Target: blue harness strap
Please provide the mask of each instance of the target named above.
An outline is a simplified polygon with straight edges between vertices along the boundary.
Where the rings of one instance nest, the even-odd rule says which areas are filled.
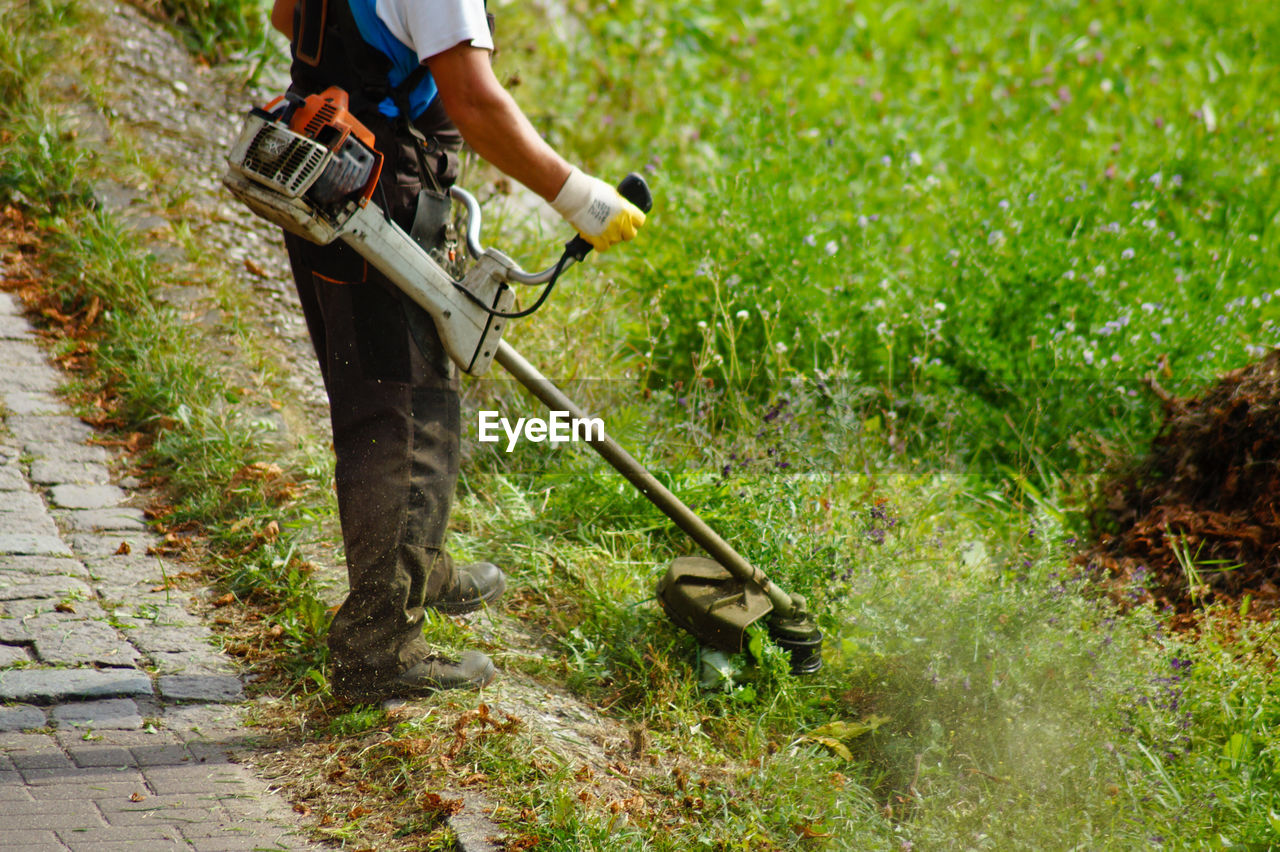
[[[428,72],[418,70],[420,65],[416,52],[394,36],[376,14],[376,0],[348,0],[349,7],[361,36],[367,43],[388,57],[391,62],[391,69],[388,74],[388,81],[392,89],[397,88],[417,72],[420,79],[407,94],[410,121],[415,119],[425,111],[437,94],[437,88],[434,80]],[[401,116],[394,95],[389,95],[378,104],[379,112],[390,119]]]

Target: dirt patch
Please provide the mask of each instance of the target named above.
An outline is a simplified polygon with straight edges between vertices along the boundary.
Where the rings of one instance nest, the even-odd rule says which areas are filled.
[[[1165,403],[1166,419],[1146,458],[1108,479],[1102,487],[1094,519],[1099,542],[1084,558],[1104,571],[1126,599],[1173,609],[1180,624],[1190,623],[1201,606],[1218,603],[1244,606],[1254,615],[1268,619],[1280,602],[1280,353],[1277,349],[1258,362],[1227,374],[1200,396],[1178,399],[1153,386]]]

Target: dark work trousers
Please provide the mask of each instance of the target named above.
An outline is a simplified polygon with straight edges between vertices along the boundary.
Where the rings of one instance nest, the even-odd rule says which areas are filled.
[[[422,637],[424,605],[450,589],[455,573],[443,545],[458,471],[460,415],[457,375],[438,337],[432,319],[351,248],[339,243],[321,247],[286,233],[286,242],[297,289],[329,399],[336,463],[336,485],[350,590],[329,628],[331,675],[335,687],[368,686],[397,676],[432,653]],[[400,226],[408,230],[422,183],[412,141],[379,116],[359,116],[374,133],[385,158],[381,181],[386,203]],[[416,123],[448,153],[426,155],[445,188],[456,178],[456,152],[462,141],[440,109]]]

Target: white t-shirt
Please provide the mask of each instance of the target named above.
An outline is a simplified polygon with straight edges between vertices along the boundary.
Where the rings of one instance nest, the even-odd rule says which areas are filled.
[[[494,48],[487,21],[484,0],[376,0],[376,14],[395,38],[416,51],[420,63],[460,43],[469,42],[472,46],[489,50]]]

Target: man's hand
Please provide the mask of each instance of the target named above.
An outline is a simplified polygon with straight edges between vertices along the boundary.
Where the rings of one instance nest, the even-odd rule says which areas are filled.
[[[632,239],[645,221],[645,214],[619,194],[615,188],[574,168],[551,205],[596,250],[603,251],[617,243]]]

